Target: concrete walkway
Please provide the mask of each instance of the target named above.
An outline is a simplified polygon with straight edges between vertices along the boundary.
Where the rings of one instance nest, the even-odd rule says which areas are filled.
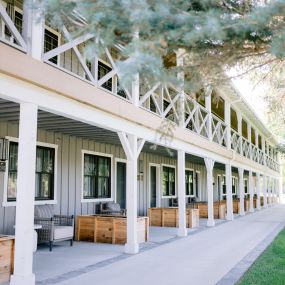
[[[231,222],[224,223],[205,231],[162,245],[151,250],[145,251],[137,255],[119,261],[95,270],[64,281],[58,284],[64,285],[93,284],[123,285],[134,284],[138,285],[155,284],[174,285],[191,284],[200,285],[215,284],[221,279],[238,263],[263,241],[270,234],[285,221],[285,205],[278,205],[238,218]]]

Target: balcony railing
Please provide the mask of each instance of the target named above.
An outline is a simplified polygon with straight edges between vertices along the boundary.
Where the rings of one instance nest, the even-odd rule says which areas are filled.
[[[139,99],[138,106],[163,118],[172,122],[176,125],[181,125],[181,120],[183,123],[183,127],[221,146],[226,147],[230,144],[231,149],[237,153],[260,164],[265,165],[274,170],[279,172],[279,164],[271,157],[234,130],[229,128],[225,122],[209,111],[190,96],[186,94],[174,86],[158,83],[151,85],[141,77],[139,83]],[[132,86],[123,86],[120,81],[116,60],[124,58],[121,55],[123,47],[118,45],[111,49],[106,49],[101,41],[95,38],[92,34],[82,35],[72,38],[69,32],[65,27],[59,32],[45,25],[43,61],[48,64],[70,74],[95,86],[130,102],[134,101],[132,97]],[[0,1],[0,41],[24,52],[27,52],[27,45],[22,36],[23,18],[23,12],[16,10],[9,3],[3,4]],[[96,55],[90,60],[86,58],[86,54],[89,44],[95,44],[98,50],[101,50],[100,55]],[[228,142],[227,132],[230,132],[230,141]],[[181,94],[184,94],[184,100],[180,101]],[[184,113],[183,119],[180,115]]]

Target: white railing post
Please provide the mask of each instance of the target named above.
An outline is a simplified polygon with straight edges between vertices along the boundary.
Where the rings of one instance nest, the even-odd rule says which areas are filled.
[[[244,169],[240,168],[238,168],[239,178],[239,188],[240,198],[239,209],[239,213],[241,216],[245,215],[244,206]]]
[[[208,134],[208,138],[211,142],[213,139],[212,120],[212,110],[211,106],[212,98],[212,89],[213,88],[209,87],[206,89],[205,96],[205,107],[208,112],[209,116],[208,114],[207,128]]]
[[[225,101],[225,106],[224,104],[225,109],[224,110],[224,114],[225,122],[227,130],[226,135],[226,141],[227,149],[231,149],[231,104],[226,99]]]
[[[259,210],[261,209],[260,200],[260,173],[256,173],[256,184],[257,198],[256,205],[256,209]]]
[[[20,103],[20,110],[19,137],[18,162],[17,189],[16,202],[16,216],[15,239],[14,268],[14,272],[11,278],[10,285],[31,285],[35,284],[35,276],[33,273],[33,247],[34,225],[34,205],[35,193],[36,149],[37,127],[37,119],[38,109],[36,105],[29,103]]]
[[[28,2],[30,1],[25,0],[23,4],[23,37],[27,45],[27,53],[36,59],[41,61],[43,57],[44,47],[44,16],[43,11],[39,10],[32,7],[35,1]]]
[[[180,93],[178,101],[178,109],[179,121],[178,123],[180,127],[184,128],[185,118],[185,101],[184,82],[184,71],[182,70],[180,70],[177,75],[177,77],[180,82],[179,91]],[[176,62],[178,69],[179,67],[183,68],[184,62],[184,55],[185,51],[182,49],[178,49],[176,53]]]
[[[213,187],[213,169],[215,161],[209,158],[204,158],[204,160],[207,172],[207,186],[208,204],[208,215],[207,226],[209,227],[213,227],[215,224],[214,218],[214,214]]]
[[[177,151],[178,159],[177,163],[178,179],[178,214],[179,218],[178,229],[178,236],[182,237],[187,236],[186,221],[186,203],[185,196],[186,196],[185,189],[185,153],[182,149]]]
[[[239,139],[240,141],[239,140],[240,146],[240,154],[243,155],[243,149],[242,134],[242,117],[240,113],[237,113],[238,129],[238,133],[240,137]]]
[[[232,189],[232,167],[230,163],[228,163],[225,165],[226,181],[226,195],[227,199],[226,203],[227,209],[227,214],[226,219],[228,220],[232,220],[234,219],[233,210],[233,206]]]
[[[249,189],[250,199],[249,212],[253,213],[254,212],[253,197],[254,196],[253,181],[252,171],[249,171],[249,178],[248,176],[249,182]]]

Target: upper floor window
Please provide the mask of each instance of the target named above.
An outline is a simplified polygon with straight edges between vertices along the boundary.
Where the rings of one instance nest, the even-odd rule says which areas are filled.
[[[162,179],[162,190],[163,196],[167,197],[168,196],[175,196],[175,169],[176,168],[172,167],[163,166],[162,171],[163,172]]]
[[[45,53],[58,47],[59,45],[59,36],[51,31],[51,30],[46,28],[45,30],[44,37],[44,51]],[[58,57],[56,56],[52,57],[54,58],[49,59],[49,61],[55,64],[59,63],[58,62]]]
[[[111,158],[107,157],[90,154],[84,153],[84,175],[83,198],[85,199],[111,198]]]
[[[55,149],[41,146],[37,146],[36,153],[36,161],[35,184],[35,200],[54,200],[54,189],[55,161]],[[7,192],[7,201],[16,201],[17,183],[18,144],[17,142],[16,142],[10,142],[9,147],[8,175]]]
[[[100,80],[102,78],[112,70],[113,69],[109,66],[100,61],[98,61],[98,80]],[[105,82],[102,86],[104,88],[110,91],[112,91],[112,84],[113,86],[112,76],[110,79]]]

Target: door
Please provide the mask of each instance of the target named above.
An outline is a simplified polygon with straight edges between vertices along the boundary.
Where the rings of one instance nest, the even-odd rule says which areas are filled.
[[[150,166],[150,206],[151,208],[156,207],[157,207],[157,202],[156,204],[157,198],[157,167],[155,166]]]
[[[116,202],[120,204],[120,206],[122,209],[126,209],[126,163],[124,162],[117,162],[116,165],[117,172],[116,183]]]

